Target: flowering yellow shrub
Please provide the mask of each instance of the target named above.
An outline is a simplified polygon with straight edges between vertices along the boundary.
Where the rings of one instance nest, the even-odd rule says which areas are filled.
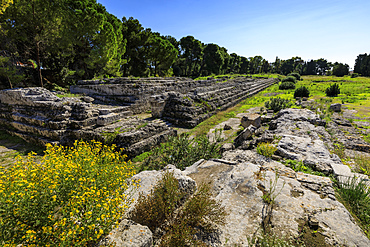
[[[259,143],[257,146],[257,153],[266,157],[267,157],[271,158],[273,154],[274,154],[277,149],[273,144],[267,143]]]
[[[34,154],[30,154],[26,159],[19,159],[14,166],[8,168],[0,167],[0,246],[14,246],[20,244],[27,244],[27,246],[84,246],[94,243],[103,235],[109,233],[113,226],[122,215],[128,203],[128,199],[124,192],[128,187],[129,179],[135,174],[130,162],[123,161],[125,157],[115,150],[115,146],[106,146],[94,141],[90,142],[76,141],[71,148],[48,145],[41,163],[33,162]]]

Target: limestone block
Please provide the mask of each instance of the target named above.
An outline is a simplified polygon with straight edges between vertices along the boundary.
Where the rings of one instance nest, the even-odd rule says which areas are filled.
[[[335,163],[331,164],[331,166],[333,170],[333,174],[336,176],[345,176],[350,177],[352,173],[350,168],[346,165],[340,164],[333,164]]]
[[[339,103],[334,103],[336,104],[331,104],[330,106],[330,110],[334,111],[335,112],[341,112],[341,104]]]
[[[244,141],[248,139],[253,135],[257,128],[252,125],[251,125],[246,128],[238,135],[234,141],[234,144],[237,146],[241,144]]]
[[[261,116],[258,114],[250,114],[246,116],[243,116],[241,120],[241,125],[245,128],[249,127],[249,125],[252,125],[258,128],[261,126]]]

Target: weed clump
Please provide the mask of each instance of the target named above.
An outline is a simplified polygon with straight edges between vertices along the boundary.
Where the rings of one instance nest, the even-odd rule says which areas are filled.
[[[294,98],[301,97],[309,97],[310,93],[308,89],[309,88],[307,88],[304,86],[297,88],[294,93]]]
[[[338,84],[336,83],[332,85],[325,90],[326,96],[331,97],[337,97],[340,93],[340,89]]]
[[[370,189],[366,182],[366,181],[354,177],[340,183],[337,189],[337,191],[341,199],[352,214],[360,221],[361,225],[368,237],[370,237]]]
[[[272,156],[275,152],[277,149],[273,144],[267,143],[259,143],[257,147],[257,153],[266,157],[272,157]]]
[[[287,166],[291,168],[295,171],[297,172],[301,172],[314,175],[321,176],[325,176],[325,174],[321,172],[313,170],[312,168],[302,163],[304,162],[300,161],[294,160],[289,160],[289,159],[284,162],[284,164]]]
[[[266,108],[274,111],[275,112],[277,112],[283,109],[288,108],[293,104],[287,99],[283,99],[279,97],[275,97],[277,98],[273,98],[269,101],[265,102],[265,106]]]
[[[0,244],[5,245],[29,245],[42,246],[46,245],[79,246],[86,246],[94,243],[111,230],[123,213],[128,204],[127,197],[124,192],[128,187],[128,178],[133,177],[134,171],[129,162],[124,161],[124,156],[114,150],[114,146],[106,146],[94,141],[90,142],[76,141],[73,147],[68,148],[57,146],[48,145],[41,163],[35,162],[31,153],[27,158],[18,160],[14,165],[7,168],[0,167]]]
[[[154,237],[160,246],[204,246],[205,244],[196,238],[196,234],[201,235],[205,233],[210,233],[216,231],[216,225],[225,225],[226,210],[217,201],[211,198],[212,195],[208,184],[200,185],[197,191],[192,195],[187,195],[179,187],[179,183],[172,173],[166,172],[156,185],[149,195],[145,196],[141,194],[135,207],[131,215],[131,219],[140,224],[146,225],[155,233]]]

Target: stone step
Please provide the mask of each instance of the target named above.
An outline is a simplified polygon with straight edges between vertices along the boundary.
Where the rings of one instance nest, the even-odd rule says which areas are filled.
[[[111,113],[120,113],[125,112],[129,110],[129,106],[105,106],[107,107],[99,108],[98,107],[99,113],[99,115],[107,115]]]
[[[119,147],[123,147],[124,148],[124,152],[130,157],[134,157],[144,152],[149,151],[155,146],[168,140],[169,136],[174,136],[178,135],[176,130],[171,128],[172,129],[167,129],[157,134],[148,136],[148,137],[144,139],[129,146],[121,146],[126,144],[124,143],[117,143],[118,148]]]
[[[125,112],[114,113],[114,112],[106,114],[107,115],[99,115],[96,121],[96,124],[99,126],[105,126],[113,123],[120,120],[125,117],[132,115],[132,112],[130,111],[123,111]]]

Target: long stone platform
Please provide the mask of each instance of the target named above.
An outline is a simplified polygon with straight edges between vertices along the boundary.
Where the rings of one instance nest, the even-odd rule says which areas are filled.
[[[71,92],[85,95],[86,96],[58,98],[55,93],[43,88],[28,88],[4,90],[0,91],[0,125],[9,132],[31,142],[35,142],[43,145],[50,143],[70,145],[77,139],[101,141],[107,143],[113,143],[120,147],[124,148],[126,153],[132,157],[150,149],[159,143],[167,140],[169,136],[176,135],[176,129],[170,128],[172,124],[188,127],[193,127],[213,114],[229,107],[277,82],[275,79],[252,79],[243,77],[231,80],[219,79],[196,81],[186,78],[152,78],[136,79],[122,78],[94,81],[81,81],[75,86],[71,86]],[[144,113],[150,111],[153,117],[145,119],[140,118],[134,114]]]
[[[226,109],[278,82],[278,79],[270,78],[265,78],[255,79],[243,77],[239,77],[232,79],[225,78],[204,80],[194,80],[187,78],[179,78],[144,78],[138,79],[122,78],[88,81],[79,81],[77,85],[70,87],[71,93],[78,93],[88,95],[99,101],[128,106],[131,111],[135,114],[151,111],[153,117],[164,119],[176,125],[186,127],[193,127],[219,111]]]

